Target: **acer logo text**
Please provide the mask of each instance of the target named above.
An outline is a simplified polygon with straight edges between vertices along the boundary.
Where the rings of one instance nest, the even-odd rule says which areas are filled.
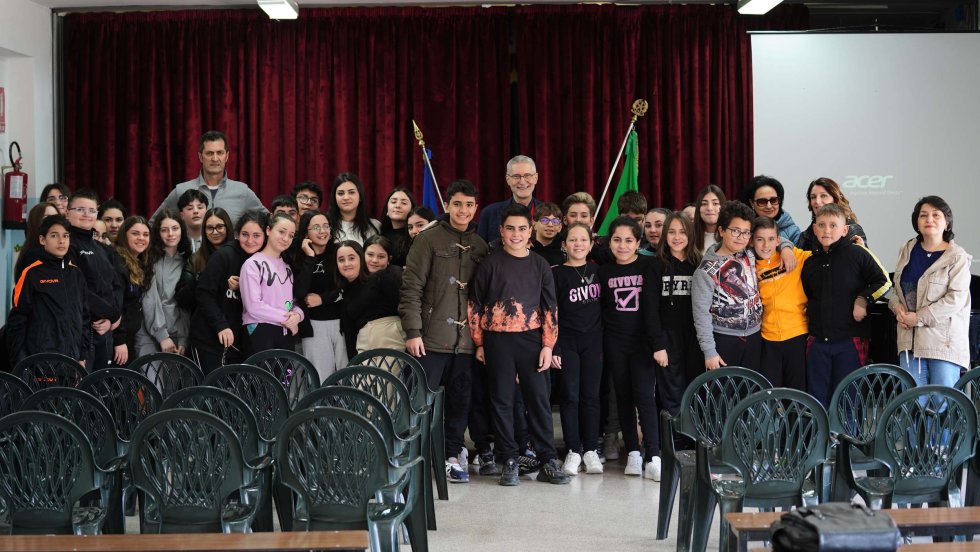
[[[843,188],[860,189],[882,189],[886,187],[888,181],[895,177],[890,176],[873,175],[871,176],[865,175],[863,176],[846,176],[843,183]]]

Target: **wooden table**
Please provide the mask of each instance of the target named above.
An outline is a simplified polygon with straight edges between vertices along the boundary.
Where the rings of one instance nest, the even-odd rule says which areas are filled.
[[[362,551],[368,548],[368,531],[345,531],[284,532],[241,534],[140,534],[84,536],[66,535],[22,535],[0,536],[0,551],[21,552],[158,552],[181,551],[209,552],[226,551],[270,551],[355,550]]]
[[[903,536],[950,536],[980,533],[980,507],[963,507],[961,508],[932,508],[890,509],[886,512],[893,518]],[[781,516],[783,512],[762,512],[760,513],[728,513],[726,517],[736,541],[738,552],[746,552],[748,541],[768,540],[770,527]],[[971,551],[977,552],[979,545],[972,543],[951,543],[972,545]],[[906,545],[902,550],[912,550],[910,545]]]
[[[898,548],[900,552],[976,552],[980,548],[980,544],[967,542],[960,542],[958,543],[923,543],[902,545]],[[770,548],[760,548],[758,549],[753,549],[752,552],[771,552]]]

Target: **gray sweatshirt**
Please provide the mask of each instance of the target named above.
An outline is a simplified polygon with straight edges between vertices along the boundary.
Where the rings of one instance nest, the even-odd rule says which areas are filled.
[[[154,264],[153,278],[143,298],[144,330],[158,343],[169,337],[178,346],[187,346],[189,333],[189,314],[177,306],[175,295],[175,289],[181,275],[184,264],[184,257],[179,254],[172,256],[164,256]]]
[[[702,261],[693,275],[692,307],[695,327],[699,343],[706,360],[718,355],[713,333],[743,337],[759,332],[761,327],[762,305],[755,269],[755,255],[750,248],[732,256],[719,256],[717,251],[721,244],[715,244],[708,248]]]

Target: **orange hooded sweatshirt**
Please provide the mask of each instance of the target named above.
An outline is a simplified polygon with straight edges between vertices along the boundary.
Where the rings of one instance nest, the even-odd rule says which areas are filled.
[[[783,341],[808,333],[808,326],[806,314],[807,298],[804,293],[801,281],[801,273],[804,262],[813,253],[794,247],[793,251],[797,261],[797,266],[791,273],[780,268],[781,260],[779,251],[774,252],[768,259],[756,259],[756,270],[763,306],[763,315],[761,329],[762,338],[768,341]]]

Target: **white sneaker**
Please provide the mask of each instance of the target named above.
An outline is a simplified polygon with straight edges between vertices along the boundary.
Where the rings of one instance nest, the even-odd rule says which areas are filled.
[[[620,458],[619,452],[618,437],[617,433],[613,432],[612,434],[605,434],[603,446],[603,456],[608,460],[616,460]]]
[[[579,472],[582,461],[582,457],[577,452],[569,451],[564,461],[562,468],[565,473],[573,476],[578,474]]]
[[[662,464],[660,456],[654,456],[650,462],[646,464],[644,472],[644,477],[652,480],[658,482],[661,480],[661,472]]]
[[[643,458],[639,451],[631,451],[628,456],[624,474],[627,475],[640,476],[643,471]]]
[[[461,451],[458,457],[458,461],[462,470],[469,472],[468,457],[468,449],[464,446]]]
[[[586,473],[591,474],[603,474],[603,466],[596,451],[589,450],[585,452],[582,457]]]

